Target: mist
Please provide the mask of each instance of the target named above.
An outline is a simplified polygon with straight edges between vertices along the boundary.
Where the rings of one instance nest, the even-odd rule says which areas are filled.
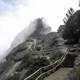
[[[57,31],[58,28],[60,24],[63,24],[62,20],[65,16],[68,8],[69,9],[71,7],[76,11],[78,8],[79,10],[78,4],[78,0],[59,0],[61,1],[57,0],[56,1],[50,0],[33,0],[35,1],[31,0],[0,0],[0,38],[1,36],[0,43],[0,58],[3,58],[5,55],[6,50],[9,48],[12,42],[17,35],[19,33],[26,28],[27,30],[30,28],[28,27],[31,22],[35,19],[39,17],[44,17],[46,19],[46,23],[52,27],[52,31]],[[32,32],[35,30],[33,29],[32,28],[30,32]],[[27,33],[28,35],[30,34],[28,33]],[[28,31],[24,31],[27,32],[28,32]]]

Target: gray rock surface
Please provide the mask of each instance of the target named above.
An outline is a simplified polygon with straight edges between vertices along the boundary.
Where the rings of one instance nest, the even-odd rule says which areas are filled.
[[[27,38],[25,36],[25,40],[20,44],[19,44],[13,48],[9,50],[11,51],[9,53],[6,57],[6,61],[3,62],[5,63],[1,63],[0,68],[0,80],[22,80],[26,77],[28,76],[35,71],[41,67],[45,66],[50,64],[59,58],[64,54],[64,48],[65,50],[64,44],[64,40],[61,38],[59,36],[57,32],[50,32],[50,27],[48,27],[44,22],[43,24],[42,19],[38,18],[40,19],[36,19],[36,26],[35,26],[36,28],[32,34]],[[17,38],[13,41],[12,45],[13,44],[18,44],[14,42],[16,41],[15,40],[17,40]]]

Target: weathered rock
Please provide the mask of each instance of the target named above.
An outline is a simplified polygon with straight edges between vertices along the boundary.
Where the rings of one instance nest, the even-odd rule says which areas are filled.
[[[1,80],[9,80],[13,79],[13,80],[17,79],[15,80],[22,80],[26,77],[28,76],[35,71],[41,67],[45,66],[50,64],[61,57],[64,53],[65,52],[64,41],[63,42],[62,38],[60,38],[56,32],[52,32],[54,33],[50,33],[47,35],[43,37],[45,38],[39,39],[30,38],[21,44],[12,49],[12,50],[8,56],[6,58],[7,67],[5,68],[4,66],[1,72],[0,79]],[[38,48],[41,47],[41,49],[40,50],[36,48]],[[3,65],[5,66],[4,62]]]

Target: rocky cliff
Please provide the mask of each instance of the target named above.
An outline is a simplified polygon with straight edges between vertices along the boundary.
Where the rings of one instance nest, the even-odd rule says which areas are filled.
[[[33,23],[33,24],[35,23],[34,27],[33,27],[34,29],[29,36],[24,38],[25,39],[20,41],[22,42],[18,42],[18,39],[22,39],[18,37],[21,33],[19,34],[13,42],[11,47],[8,53],[8,54],[5,59],[6,59],[5,61],[0,64],[0,80],[23,80],[38,69],[42,67],[50,64],[57,60],[65,53],[65,49],[68,48],[69,48],[70,52],[74,53],[74,56],[76,56],[76,58],[74,58],[73,65],[73,70],[66,76],[65,80],[80,80],[80,49],[79,37],[80,31],[80,27],[79,29],[80,24],[80,20],[79,14],[80,16],[80,11],[79,11],[72,13],[73,11],[71,7],[70,11],[70,15],[71,14],[65,24],[59,27],[58,32],[50,32],[50,27],[46,24],[43,22],[42,18],[36,19]],[[73,53],[72,56],[69,58],[67,59],[68,63],[70,59],[71,61],[71,57],[73,57]],[[23,33],[22,31],[23,35],[24,35],[24,30]],[[13,46],[15,47],[12,47]]]
[[[13,48],[11,48],[11,49],[7,56],[6,57],[6,62],[5,60],[2,64],[1,62],[0,69],[0,80],[24,80],[24,78],[28,76],[35,71],[41,67],[45,66],[50,64],[62,56],[64,52],[64,48],[66,48],[62,45],[64,44],[64,40],[60,37],[59,36],[57,32],[50,32],[50,28],[47,24],[43,23],[42,19],[40,17],[38,20],[37,18],[34,22],[37,24],[33,27],[35,27],[35,29],[31,35],[30,34],[27,38],[26,37],[24,41]],[[11,44],[15,44],[15,39],[14,42]],[[17,42],[17,37],[16,40]]]

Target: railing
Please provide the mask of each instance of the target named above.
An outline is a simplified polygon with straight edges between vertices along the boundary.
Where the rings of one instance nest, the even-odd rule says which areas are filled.
[[[60,66],[64,60],[67,54],[66,52],[63,56],[52,64],[41,68],[36,71],[32,74],[23,80],[43,80],[43,78],[47,77],[49,75],[54,72],[55,72],[56,68]]]
[[[55,71],[62,63],[65,59],[65,57],[61,58],[63,59],[60,59],[55,67],[45,72],[38,76],[35,80],[42,80],[46,77],[55,72]]]

